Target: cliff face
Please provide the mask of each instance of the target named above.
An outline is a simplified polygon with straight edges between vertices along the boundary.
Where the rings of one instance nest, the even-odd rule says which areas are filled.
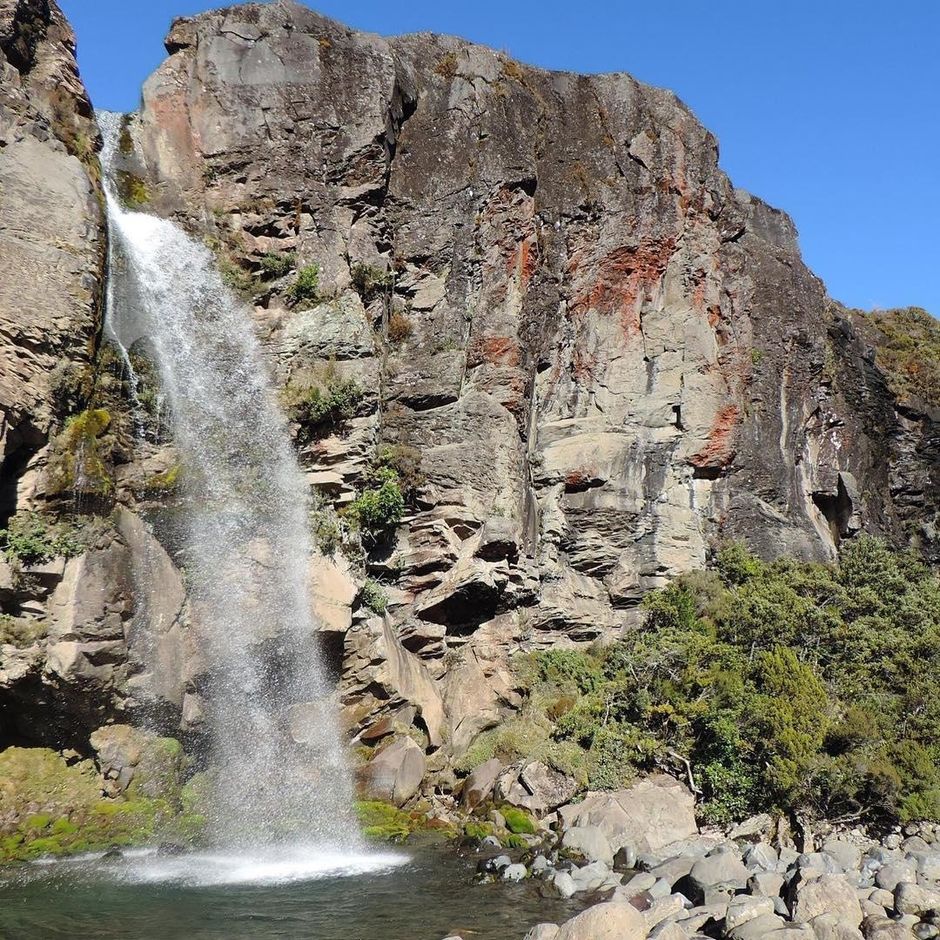
[[[364,395],[345,419],[296,441],[328,518],[354,498],[382,447],[408,457],[414,491],[408,514],[391,537],[368,552],[366,570],[386,586],[388,615],[376,618],[356,599],[358,575],[340,553],[314,561],[314,594],[340,670],[349,725],[362,731],[382,716],[423,728],[429,749],[453,759],[517,700],[507,658],[519,648],[611,637],[637,623],[640,597],[679,571],[702,566],[715,540],[741,537],[761,554],[832,558],[839,541],[863,529],[937,551],[936,424],[925,404],[898,402],[873,358],[862,318],[829,302],[822,283],[802,264],[790,219],[732,185],[718,167],[717,143],[675,96],[622,75],[584,76],[542,71],[457,39],[424,34],[388,40],[350,30],[291,1],[238,7],[175,23],[166,42],[170,56],[148,82],[123,150],[135,199],[203,234],[248,295],[275,374],[285,390],[355,383]],[[32,264],[47,264],[48,301],[22,318],[24,277],[0,275],[0,312],[35,340],[3,330],[4,356],[79,360],[95,332],[100,219],[87,172],[62,143],[44,98],[53,64],[75,82],[70,40],[51,5],[36,65],[23,67],[24,32],[9,25],[43,3],[0,3],[0,41],[6,57],[1,103],[27,128],[0,158],[25,188],[41,157],[63,184],[48,214],[30,220],[37,203],[7,187],[1,212],[19,212],[15,247]],[[109,710],[131,707],[143,687],[172,727],[198,728],[198,673],[159,495],[140,482],[173,464],[166,443],[116,454],[114,499],[152,517],[169,556],[125,509],[117,531],[71,565],[105,563],[110,550],[126,572],[136,539],[160,556],[160,577],[174,586],[160,620],[161,674],[141,675],[129,634],[141,607],[131,587],[117,587],[99,617],[75,616],[74,594],[53,638],[73,643],[88,623],[105,624],[62,669],[40,649],[37,670],[90,683],[105,703],[84,722],[91,728]],[[4,369],[8,454],[26,438],[41,447],[52,406],[30,374]],[[319,266],[319,300],[305,309],[290,300],[291,275],[264,277],[269,260],[291,257],[294,267]],[[22,463],[4,466],[4,486],[23,488]],[[85,122],[88,103],[77,85],[70,113]]]
[[[95,152],[97,133],[90,102],[76,70],[74,34],[55,4],[44,0],[0,0],[0,252],[4,261],[0,281],[0,454],[1,460],[0,511],[4,517],[15,509],[18,499],[29,499],[41,484],[33,470],[43,463],[42,453],[55,422],[70,407],[74,407],[91,383],[90,363],[97,334],[104,240],[101,215],[96,201]]]

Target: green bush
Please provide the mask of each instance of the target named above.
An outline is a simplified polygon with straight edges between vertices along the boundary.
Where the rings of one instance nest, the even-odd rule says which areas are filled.
[[[303,267],[298,271],[295,281],[287,290],[287,297],[290,302],[297,306],[316,303],[319,296],[319,268],[317,264],[311,264]]]
[[[292,251],[286,252],[267,252],[260,257],[259,264],[263,277],[270,279],[276,279],[286,276],[294,269],[296,254]],[[314,285],[314,292],[317,286]]]
[[[363,585],[360,591],[360,599],[364,606],[379,614],[384,613],[388,605],[388,598],[385,592],[377,582],[368,579]]]
[[[354,416],[364,396],[363,391],[355,380],[339,378],[332,372],[325,377],[325,384],[308,386],[288,385],[283,396],[289,417],[301,426],[301,438],[305,440],[313,439],[328,430],[335,428]]]
[[[376,487],[364,490],[348,507],[347,513],[358,525],[361,532],[369,539],[374,539],[399,523],[404,514],[405,505],[397,474],[387,467],[379,476]]]
[[[52,524],[37,512],[24,511],[16,514],[9,520],[5,529],[0,530],[0,548],[9,562],[27,565],[42,563],[61,556],[68,557],[79,554],[82,550],[81,544],[73,530],[61,524]]]
[[[351,268],[351,283],[353,288],[360,296],[365,304],[369,304],[374,299],[389,290],[393,284],[393,274],[374,266],[361,263],[354,263]]]
[[[619,787],[635,772],[666,766],[685,776],[687,763],[701,792],[700,814],[708,822],[725,823],[770,808],[801,810],[810,814],[891,820],[940,819],[940,582],[912,553],[891,551],[881,540],[862,536],[845,544],[837,567],[784,560],[766,564],[739,546],[727,546],[718,553],[715,570],[691,573],[645,598],[646,624],[604,650],[548,650],[515,662],[528,696],[520,712],[480,736],[462,762],[465,766],[497,755],[544,760],[593,787]]]

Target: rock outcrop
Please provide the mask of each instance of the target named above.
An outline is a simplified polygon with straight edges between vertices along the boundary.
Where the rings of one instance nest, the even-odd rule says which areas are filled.
[[[321,553],[311,563],[312,590],[350,733],[373,757],[363,776],[398,803],[415,792],[426,769],[450,793],[456,766],[480,735],[522,702],[509,660],[518,651],[615,637],[638,623],[641,596],[679,572],[702,566],[716,540],[741,537],[762,555],[830,559],[841,541],[864,529],[938,553],[937,416],[928,403],[898,398],[872,354],[875,332],[863,316],[835,305],[800,258],[794,226],[785,214],[734,188],[718,166],[717,142],[672,93],[642,85],[625,74],[583,76],[539,70],[459,39],[422,34],[391,39],[356,32],[287,0],[177,20],[167,39],[168,58],[145,85],[141,107],[121,138],[121,183],[132,203],[175,219],[204,238],[251,307],[285,403],[316,390],[317,420],[291,412],[298,450],[314,495]],[[102,337],[102,231],[93,117],[75,68],[73,37],[53,0],[0,0],[0,234],[6,263],[0,275],[0,510],[110,515],[71,554],[39,568],[0,568],[2,609],[28,625],[0,649],[0,738],[92,752],[87,736],[101,725],[145,714],[167,733],[199,737],[203,668],[192,634],[179,549],[176,457],[154,414],[131,416],[122,365]],[[384,463],[392,462],[407,493],[402,521],[343,556],[347,510]],[[520,804],[540,812],[570,800],[569,781],[534,763],[508,770]],[[76,479],[75,446],[94,458],[92,483]],[[494,776],[463,791],[471,804],[501,785]],[[690,796],[670,841],[694,826]]]

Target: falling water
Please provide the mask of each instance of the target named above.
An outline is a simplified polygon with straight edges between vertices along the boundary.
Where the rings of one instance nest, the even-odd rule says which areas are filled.
[[[128,303],[112,302],[109,329],[118,336],[125,316],[151,346],[183,467],[186,544],[185,556],[193,625],[207,668],[203,694],[216,784],[211,826],[217,845],[246,851],[265,846],[306,845],[341,856],[359,847],[358,829],[351,817],[353,796],[336,717],[336,704],[318,650],[316,625],[309,598],[308,494],[253,330],[250,312],[223,284],[210,251],[168,220],[123,209],[111,181],[122,115],[99,114],[106,144],[103,152],[110,233],[122,256]]]

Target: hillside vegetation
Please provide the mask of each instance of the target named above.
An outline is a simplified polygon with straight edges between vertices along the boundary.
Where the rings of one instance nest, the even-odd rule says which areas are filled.
[[[702,818],[720,824],[774,807],[838,819],[940,819],[940,583],[914,554],[893,552],[880,540],[864,536],[847,544],[836,567],[783,560],[765,564],[734,543],[719,552],[713,570],[693,572],[646,598],[646,626],[602,651],[549,650],[526,657],[516,664],[529,692],[521,713],[479,739],[468,760],[472,764],[496,753],[509,757],[536,755],[593,787],[622,786],[636,771],[666,765],[691,775],[700,793]]]

